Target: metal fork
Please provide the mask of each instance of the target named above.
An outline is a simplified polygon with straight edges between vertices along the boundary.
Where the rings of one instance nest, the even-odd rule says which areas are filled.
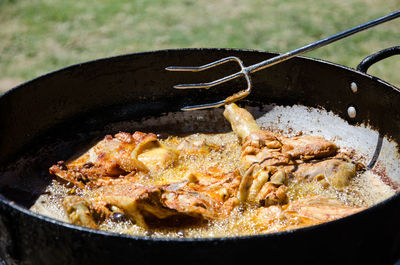
[[[250,94],[252,87],[252,82],[250,76],[250,74],[290,59],[296,56],[321,47],[359,32],[396,18],[400,17],[400,10],[395,11],[395,12],[344,31],[296,49],[269,59],[247,67],[245,67],[242,61],[238,58],[233,56],[224,58],[202,66],[194,67],[169,66],[165,69],[169,71],[182,71],[199,72],[228,62],[235,61],[239,64],[241,70],[235,73],[217,80],[208,83],[186,84],[175,85],[174,88],[179,89],[194,89],[205,88],[207,89],[237,78],[243,76],[247,83],[247,89],[240,91],[221,101],[199,105],[182,107],[182,110],[186,111],[219,107],[239,100],[244,98]]]

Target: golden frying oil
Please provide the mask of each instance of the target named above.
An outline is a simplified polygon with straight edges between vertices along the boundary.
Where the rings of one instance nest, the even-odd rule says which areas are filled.
[[[199,148],[198,153],[181,152],[178,162],[172,166],[156,172],[150,172],[151,178],[145,176],[139,180],[144,184],[151,184],[155,185],[181,181],[187,178],[188,172],[201,172],[206,173],[215,166],[225,173],[236,169],[239,162],[241,147],[235,133],[225,133],[223,134],[195,134],[184,137],[173,136],[160,141],[168,147],[178,148],[186,140],[197,143]],[[142,236],[179,238],[180,237],[221,237],[247,235],[274,232],[280,229],[289,229],[300,225],[296,219],[286,220],[275,219],[266,221],[262,223],[256,217],[257,208],[248,207],[245,209],[239,207],[233,211],[228,219],[205,223],[194,227],[176,228],[164,228],[149,230],[140,227],[129,221],[118,222],[106,221],[101,225],[100,229],[118,233],[123,233]],[[314,194],[340,200],[350,206],[358,206],[369,207],[393,195],[395,191],[384,183],[375,175],[370,172],[364,172],[352,180],[349,186],[341,190],[335,189],[317,182],[301,182],[291,178],[288,184],[288,193],[289,201],[294,201],[307,195]],[[62,208],[62,199],[69,194],[83,192],[69,187],[54,180],[47,188],[46,193],[40,196],[36,203],[30,209],[35,212],[68,222],[67,218]],[[83,194],[87,196],[91,194]]]

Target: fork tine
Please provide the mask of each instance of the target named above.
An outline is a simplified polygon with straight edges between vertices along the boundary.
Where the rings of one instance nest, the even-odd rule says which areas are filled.
[[[181,108],[182,111],[187,111],[198,110],[212,108],[217,108],[222,106],[226,104],[225,100],[222,100],[217,102],[211,103],[202,104],[198,105],[188,106]]]
[[[250,77],[249,76],[245,71],[244,74],[247,84],[248,84],[247,89],[243,90],[240,91],[230,96],[223,100],[217,102],[211,103],[202,104],[198,105],[188,106],[181,108],[181,110],[186,111],[198,110],[202,109],[215,108],[221,107],[221,106],[235,102],[242,99],[246,97],[250,94],[252,86],[252,82]]]
[[[205,83],[187,84],[183,84],[175,85],[174,88],[179,89],[197,89],[204,88],[208,89],[209,88],[226,82],[234,79],[244,74],[242,73],[244,72],[240,71],[230,75],[217,80],[211,81],[213,82]]]
[[[244,98],[248,95],[250,94],[251,88],[252,87],[249,87],[245,90],[240,91],[225,99],[217,102],[202,104],[198,105],[188,106],[181,108],[182,111],[188,111],[205,109],[212,108],[217,108],[222,106],[228,104],[232,103]]]
[[[230,57],[226,57],[208,64],[196,67],[186,66],[182,67],[178,66],[171,66],[164,69],[171,71],[197,72],[212,68],[225,63],[232,61],[234,61],[238,63],[241,69],[240,71],[230,75],[211,82],[205,83],[181,84],[173,86],[176,89],[196,89],[205,88],[207,89],[221,84],[237,78],[241,76],[244,76],[248,84],[247,89],[239,92],[223,100],[216,102],[184,107],[180,110],[187,111],[204,109],[213,108],[217,108],[222,106],[236,101],[241,99],[245,97],[250,93],[251,89],[251,80],[249,76],[249,72],[245,68],[242,61],[236,57],[232,56]]]
[[[206,70],[215,66],[217,66],[227,62],[234,61],[241,62],[239,58],[232,56],[228,57],[226,57],[216,61],[200,66],[196,67],[190,66],[170,66],[165,68],[166,70],[171,71],[186,71],[197,72],[201,71]]]

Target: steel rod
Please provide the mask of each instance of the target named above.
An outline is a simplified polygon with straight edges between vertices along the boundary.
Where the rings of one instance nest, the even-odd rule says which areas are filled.
[[[261,62],[250,66],[246,67],[246,71],[250,73],[256,72],[284,61],[291,59],[291,58],[313,50],[331,43],[346,37],[375,26],[386,22],[394,19],[400,17],[400,10],[399,10],[387,15],[360,25],[339,33],[312,43],[291,51]]]

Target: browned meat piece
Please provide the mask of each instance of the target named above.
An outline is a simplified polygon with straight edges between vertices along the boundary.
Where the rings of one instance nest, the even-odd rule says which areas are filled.
[[[91,228],[97,228],[98,226],[96,222],[93,217],[93,211],[87,206],[89,205],[88,201],[78,196],[69,196],[64,199],[63,204],[65,210],[67,215],[71,222],[78,225],[85,226]]]
[[[79,157],[65,163],[62,161],[50,168],[50,173],[75,184],[79,187],[94,187],[102,185],[114,177],[125,176],[132,172],[134,173],[138,171],[145,172],[158,169],[169,165],[174,162],[177,157],[177,151],[162,146],[158,141],[156,135],[137,132],[133,134],[127,133],[119,133],[114,136],[107,136]]]
[[[357,175],[356,165],[351,162],[341,159],[332,158],[327,160],[301,164],[299,165],[297,170],[292,173],[297,177],[302,178],[306,178],[310,180],[323,181],[336,188],[341,188],[348,185],[350,180]]]
[[[231,124],[234,131],[242,140],[242,149],[240,170],[243,177],[239,188],[238,199],[242,202],[263,205],[268,205],[286,202],[286,187],[284,186],[287,178],[286,172],[280,170],[275,166],[282,165],[289,165],[291,162],[290,157],[279,152],[282,145],[276,134],[261,130],[250,113],[233,103],[225,106],[224,115]],[[274,176],[279,171],[280,178]],[[270,182],[274,178],[275,183]],[[279,183],[276,181],[280,179]]]
[[[191,174],[185,182],[167,184],[163,185],[145,186],[133,183],[132,181],[102,187],[96,190],[94,195],[92,195],[90,201],[86,200],[79,201],[79,208],[75,204],[75,200],[68,199],[64,201],[64,205],[67,210],[70,217],[73,216],[70,221],[85,225],[95,223],[96,216],[105,219],[111,217],[114,212],[122,213],[133,221],[138,225],[144,227],[148,227],[148,222],[155,219],[159,220],[166,219],[170,217],[189,217],[201,220],[209,220],[223,218],[227,216],[237,204],[236,194],[240,179],[239,173],[235,171],[229,174],[209,175],[204,176]],[[91,217],[93,221],[80,221],[90,219],[88,213],[92,213]],[[88,210],[82,211],[82,203]]]
[[[77,224],[90,227],[110,217],[116,213],[123,213],[141,226],[146,227],[144,219],[144,214],[152,214],[159,218],[164,218],[173,214],[174,214],[174,211],[163,206],[160,202],[161,190],[158,188],[152,187],[148,188],[140,185],[135,185],[132,183],[126,183],[124,184],[117,184],[106,186],[109,189],[113,189],[116,195],[112,195],[111,191],[106,189],[99,190],[100,193],[96,196],[91,196],[90,200],[86,200],[80,197],[80,200],[75,200],[76,196],[71,196],[64,199],[63,204],[71,222]]]
[[[252,133],[243,139],[242,148],[241,161],[242,159],[242,167],[247,168],[254,163],[262,164],[265,166],[271,166],[288,165],[293,164],[292,160],[290,155],[285,153],[281,152],[282,144],[280,140],[276,134],[261,129]]]
[[[337,148],[335,144],[319,136],[310,136],[286,137],[263,130],[252,133],[245,137],[243,143],[243,151],[242,156],[250,162],[253,161],[260,163],[266,162],[269,165],[281,165],[293,163],[298,159],[305,161],[308,160],[328,157],[336,154]]]
[[[281,142],[283,143],[281,151],[291,156],[292,159],[300,159],[304,161],[307,160],[326,157],[336,154],[337,148],[335,144],[327,140],[322,137],[316,136],[300,136],[298,137],[290,137],[292,138],[281,137]]]
[[[353,214],[365,209],[364,207],[352,207],[344,205],[342,202],[332,199],[325,198],[318,196],[310,196],[295,202],[288,205],[285,211],[290,214],[294,214],[302,218],[310,220],[319,223],[327,222]]]
[[[335,144],[319,136],[309,136],[287,137],[264,130],[260,129],[250,113],[234,104],[230,104],[225,106],[224,116],[228,119],[237,135],[242,139],[241,170],[243,177],[239,190],[239,199],[243,202],[257,203],[263,205],[281,204],[287,202],[285,182],[286,184],[287,175],[296,169],[297,164],[308,160],[328,157],[336,154],[337,148]],[[272,182],[272,176],[279,170],[280,182]],[[334,177],[340,177],[337,173]]]
[[[253,164],[244,174],[242,180],[239,187],[238,195],[238,199],[242,202],[246,202],[256,204],[263,206],[269,206],[269,205],[285,203],[287,200],[286,191],[286,187],[287,175],[284,171],[272,166],[268,167],[263,167],[258,164]]]
[[[331,221],[356,213],[365,209],[362,207],[353,207],[344,205],[343,203],[337,200],[326,198],[319,196],[310,196],[283,206],[277,206],[263,207],[258,209],[256,222],[259,224],[260,230],[277,231],[294,229],[306,226],[319,224],[325,222]]]
[[[287,193],[287,188],[285,185],[281,184],[274,184],[270,182],[267,182],[262,188],[259,192],[256,197],[256,201],[257,201],[263,206],[267,206],[271,205],[282,204],[287,202],[287,198],[286,191]]]
[[[236,104],[232,103],[232,104],[225,105],[225,110],[223,114],[225,118],[229,121],[231,125],[233,130],[242,140],[252,133],[254,132],[258,132],[260,129],[253,117],[248,111],[242,108],[239,108]]]

